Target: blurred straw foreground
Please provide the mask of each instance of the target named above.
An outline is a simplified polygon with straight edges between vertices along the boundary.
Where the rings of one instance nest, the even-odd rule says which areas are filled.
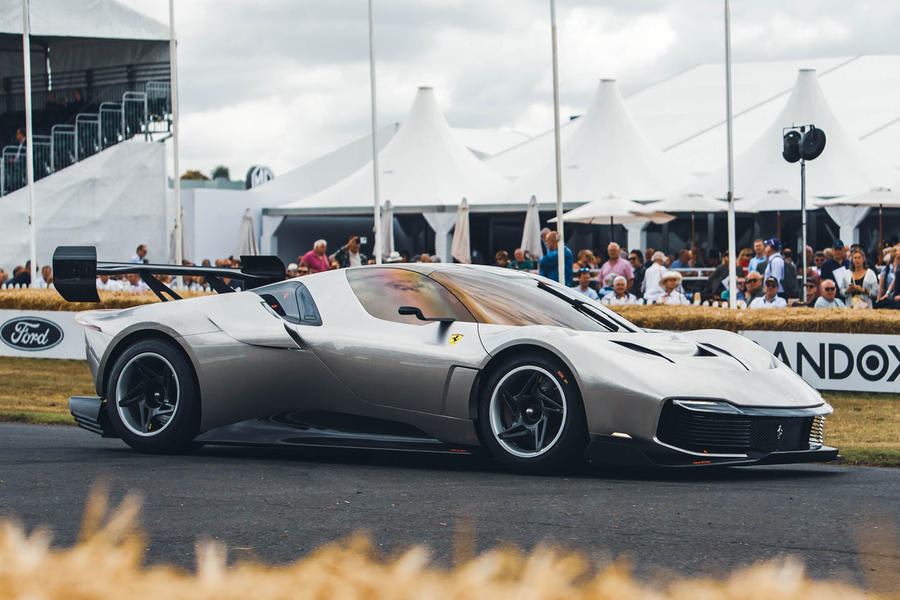
[[[198,600],[208,598],[218,600],[255,598],[444,599],[502,598],[543,599],[738,599],[808,598],[817,600],[874,598],[873,594],[839,583],[807,579],[802,565],[790,559],[761,564],[735,572],[727,578],[668,579],[654,584],[636,580],[625,566],[614,564],[596,572],[579,554],[540,546],[528,554],[512,549],[494,550],[463,562],[450,571],[430,566],[427,549],[417,546],[394,558],[379,557],[364,537],[324,547],[290,565],[275,567],[254,563],[241,563],[228,567],[222,546],[212,543],[198,544],[196,575],[171,566],[142,566],[146,538],[137,525],[139,502],[130,497],[108,514],[104,492],[92,494],[85,512],[79,543],[69,549],[51,549],[49,533],[38,530],[27,537],[22,528],[10,522],[0,523],[0,599],[168,598]]]

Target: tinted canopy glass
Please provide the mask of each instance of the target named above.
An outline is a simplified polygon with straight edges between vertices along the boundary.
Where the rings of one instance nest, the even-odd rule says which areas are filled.
[[[354,293],[367,312],[374,317],[395,322],[419,325],[424,325],[429,322],[420,320],[414,315],[401,315],[397,312],[401,306],[411,306],[420,309],[426,318],[452,318],[458,321],[474,322],[474,318],[457,298],[439,283],[418,272],[401,268],[385,267],[364,267],[347,270],[347,278]]]
[[[547,325],[587,331],[636,331],[635,327],[611,311],[553,282],[548,282],[515,272],[506,273],[501,270],[489,270],[460,267],[431,272],[430,277],[442,284],[463,302],[479,323],[522,326],[531,325]],[[580,303],[580,307],[576,309],[569,301]]]

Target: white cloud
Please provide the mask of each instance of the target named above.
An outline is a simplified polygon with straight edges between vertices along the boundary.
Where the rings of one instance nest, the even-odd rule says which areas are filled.
[[[369,132],[367,11],[365,0],[271,0],[253,3],[237,0],[176,0],[183,130],[182,166],[207,171],[221,162],[239,174],[251,164],[267,164],[280,173]],[[419,84],[432,84],[451,124],[464,127],[503,127],[538,132],[552,125],[549,3],[545,0],[375,0],[379,119],[382,125],[402,119]],[[625,95],[697,63],[723,61],[724,46],[722,0],[611,0],[601,4],[590,0],[557,0],[562,117],[584,112],[600,77],[615,76]],[[892,0],[791,0],[757,0],[733,3],[734,57],[736,61],[897,52],[894,25],[900,18],[900,4]],[[163,22],[168,22],[168,0],[119,0]]]

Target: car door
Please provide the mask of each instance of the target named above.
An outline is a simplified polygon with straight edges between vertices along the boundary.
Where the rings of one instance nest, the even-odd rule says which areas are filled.
[[[442,285],[418,271],[396,267],[368,267],[347,270],[342,294],[335,293],[323,309],[325,313],[333,312],[345,325],[322,332],[311,332],[304,336],[329,369],[360,398],[368,403],[434,414],[444,414],[445,392],[453,367],[477,368],[487,356],[477,332],[477,323],[461,302]],[[422,320],[412,314],[398,314],[401,306],[418,308],[425,318],[443,318],[443,322]]]

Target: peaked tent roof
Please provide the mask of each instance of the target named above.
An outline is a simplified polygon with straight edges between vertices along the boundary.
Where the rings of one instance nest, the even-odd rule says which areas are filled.
[[[632,200],[659,200],[665,198],[667,191],[688,181],[690,177],[675,168],[640,132],[628,112],[615,80],[605,78],[600,83],[590,109],[571,132],[568,139],[562,146],[563,198],[566,204],[573,203],[582,204],[610,196]],[[510,197],[524,202],[534,194],[542,205],[556,200],[555,162],[552,155],[543,157],[541,163],[526,166],[532,174],[522,178],[513,185]]]
[[[813,124],[825,132],[827,140],[823,153],[813,161],[807,162],[807,197],[831,198],[860,192],[881,185],[887,185],[897,178],[897,170],[885,164],[844,128],[831,111],[819,85],[815,69],[800,69],[792,92],[782,111],[756,141],[735,159],[735,196],[753,201],[766,197],[768,190],[781,189],[796,197],[800,197],[800,174],[798,165],[787,163],[781,156],[783,132],[784,127]],[[727,171],[722,168],[682,188],[681,192],[698,193],[722,199],[727,191]]]
[[[469,206],[489,204],[501,197],[508,183],[473,155],[459,140],[449,126],[438,106],[432,87],[420,87],[406,119],[398,131],[379,154],[380,182],[380,197],[382,202],[390,200],[395,212],[419,212],[435,209],[456,209],[462,198],[467,198]],[[312,196],[267,210],[269,215],[369,213],[373,205],[373,186],[372,161],[341,181]],[[527,202],[526,197],[522,202],[523,207]]]

